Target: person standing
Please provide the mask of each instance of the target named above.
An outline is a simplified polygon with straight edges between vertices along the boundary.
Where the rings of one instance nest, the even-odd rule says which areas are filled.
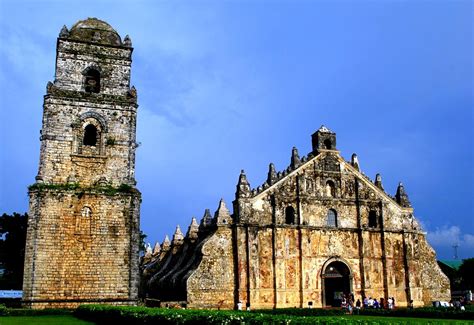
[[[390,296],[387,301],[388,303],[388,309],[393,309],[393,300]]]

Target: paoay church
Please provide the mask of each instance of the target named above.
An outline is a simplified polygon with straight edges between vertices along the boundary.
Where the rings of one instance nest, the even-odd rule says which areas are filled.
[[[415,306],[430,304],[434,300],[450,300],[449,281],[436,264],[435,254],[415,217],[403,184],[399,185],[394,197],[385,192],[380,174],[373,181],[363,174],[355,154],[347,162],[336,148],[336,134],[322,125],[312,136],[312,151],[302,158],[295,147],[292,151],[289,166],[280,172],[270,163],[266,182],[252,189],[243,170],[239,176],[231,213],[222,199],[213,216],[208,209],[199,223],[193,218],[185,235],[178,226],[172,238],[149,248],[139,264],[139,216],[140,196],[134,177],[136,139],[137,92],[130,84],[132,45],[128,35],[123,40],[109,24],[94,18],[89,18],[61,30],[58,40],[55,81],[48,84],[44,107],[39,173],[29,190],[30,200],[24,283],[24,304],[33,308],[71,307],[84,303],[135,304],[141,296],[171,304],[184,304],[192,308],[213,308],[232,309],[241,304],[255,308],[318,307],[339,305],[341,293],[378,298],[394,297],[400,307],[412,301]]]

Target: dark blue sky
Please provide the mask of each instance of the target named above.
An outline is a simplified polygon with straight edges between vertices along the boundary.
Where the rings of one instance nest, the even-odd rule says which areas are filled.
[[[137,169],[138,186],[143,194],[141,227],[153,242],[173,233],[176,223],[186,230],[192,216],[201,217],[206,207],[214,212],[221,197],[231,206],[240,169],[245,169],[252,187],[265,181],[269,162],[274,162],[278,170],[288,167],[292,147],[297,146],[302,156],[311,150],[310,136],[322,123],[337,133],[338,148],[347,161],[354,151],[358,154],[362,170],[372,178],[380,171],[387,192],[394,195],[398,181],[403,182],[428,237],[441,258],[452,258],[453,243],[460,243],[459,257],[472,257],[474,249],[474,223],[473,6],[471,1],[214,1],[181,3],[144,1],[62,1],[4,1],[0,2],[0,202],[0,212],[27,211],[27,186],[33,182],[37,171],[43,97],[47,82],[54,79],[56,37],[63,25],[70,27],[78,20],[95,16],[110,23],[122,37],[129,33],[134,45],[132,80],[138,91],[139,103]]]

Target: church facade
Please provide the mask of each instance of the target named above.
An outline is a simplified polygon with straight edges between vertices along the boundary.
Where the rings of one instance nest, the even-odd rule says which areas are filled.
[[[243,170],[238,181],[232,215],[221,200],[214,216],[207,210],[200,224],[194,218],[185,236],[178,226],[171,242],[167,237],[162,244],[149,249],[142,262],[142,293],[145,297],[158,299],[164,303],[181,303],[193,308],[235,308],[240,304],[254,308],[322,307],[340,305],[341,294],[354,294],[356,298],[364,297],[383,298],[394,297],[398,306],[407,306],[411,300],[414,306],[430,305],[433,300],[450,300],[450,283],[436,263],[435,253],[426,240],[426,236],[413,214],[413,209],[402,184],[398,185],[396,196],[391,196],[384,190],[380,174],[373,181],[361,172],[357,156],[353,155],[350,162],[345,161],[336,148],[336,134],[323,126],[312,135],[312,153],[300,158],[297,149],[293,147],[290,166],[280,173],[270,164],[266,182],[252,190]]]
[[[122,39],[109,24],[94,18],[77,22],[70,30],[64,26],[57,40],[57,48],[55,80],[48,83],[44,99],[39,170],[34,184],[29,187],[29,213],[23,287],[23,305],[30,308],[75,307],[82,303],[136,304],[138,297],[139,269],[139,211],[141,196],[135,185],[134,169],[136,141],[135,136],[137,105],[136,91],[130,84],[132,46],[129,36]]]

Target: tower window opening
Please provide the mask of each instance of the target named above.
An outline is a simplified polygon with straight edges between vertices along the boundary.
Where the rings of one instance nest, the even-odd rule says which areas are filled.
[[[376,226],[377,228],[377,214],[375,210],[370,210],[369,213],[369,227],[375,228]]]
[[[337,227],[337,212],[333,209],[329,209],[327,215],[327,226],[332,227]]]
[[[84,132],[83,145],[90,146],[96,146],[97,142],[97,129],[94,125],[90,124],[89,124],[85,127]]]
[[[97,70],[93,69],[91,69],[86,73],[85,78],[85,83],[84,88],[86,92],[93,93],[99,93],[100,91],[100,74]]]
[[[325,141],[324,139],[324,143],[323,141],[325,149],[330,149],[328,150],[332,149],[332,143],[330,139],[326,139]]]
[[[295,211],[293,207],[292,206],[288,206],[285,210],[285,223],[288,224],[294,224],[295,222]]]

